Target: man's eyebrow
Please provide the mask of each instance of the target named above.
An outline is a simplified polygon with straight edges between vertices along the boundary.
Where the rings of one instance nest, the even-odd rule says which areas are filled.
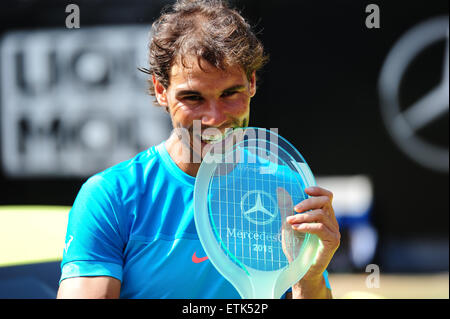
[[[231,87],[224,90],[223,92],[234,91],[238,91],[244,89],[246,89],[246,86],[244,85],[235,85]]]
[[[202,94],[198,91],[192,90],[181,90],[176,93],[176,96],[181,96],[196,95],[200,95]],[[241,90],[246,89],[246,86],[241,84],[237,85],[235,85],[230,87],[223,90],[223,92],[237,91]]]
[[[201,95],[201,93],[197,91],[191,90],[181,90],[183,91],[178,91],[176,94],[176,96],[195,95]]]

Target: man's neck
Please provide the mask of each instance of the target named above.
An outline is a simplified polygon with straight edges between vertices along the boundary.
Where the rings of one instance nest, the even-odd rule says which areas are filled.
[[[193,163],[191,156],[191,150],[187,150],[187,146],[183,145],[179,138],[173,133],[165,142],[165,146],[170,156],[175,163],[182,171],[191,176],[196,177],[198,171],[201,163]]]

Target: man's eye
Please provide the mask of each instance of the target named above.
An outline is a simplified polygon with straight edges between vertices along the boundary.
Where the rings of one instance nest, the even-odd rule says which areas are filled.
[[[186,95],[188,96],[183,96],[182,99],[190,101],[198,101],[202,100],[202,97],[198,95]]]
[[[229,97],[237,93],[237,91],[227,91],[222,93],[222,97]]]

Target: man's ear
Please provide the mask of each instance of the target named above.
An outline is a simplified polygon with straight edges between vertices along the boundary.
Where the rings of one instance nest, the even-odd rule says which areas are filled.
[[[152,75],[152,80],[154,88],[155,94],[156,99],[161,106],[163,106],[168,107],[167,96],[166,90],[162,84],[156,79],[155,75]]]
[[[256,71],[254,71],[250,79],[250,89],[249,87],[250,91],[250,96],[253,97],[256,93]]]

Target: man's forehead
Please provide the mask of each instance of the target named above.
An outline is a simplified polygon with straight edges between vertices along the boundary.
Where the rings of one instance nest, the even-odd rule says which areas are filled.
[[[189,56],[182,59],[180,57],[176,60],[171,69],[171,78],[174,79],[176,78],[179,79],[183,78],[188,79],[198,78],[219,77],[226,78],[234,76],[235,77],[240,77],[246,75],[241,67],[237,65],[229,66],[224,69],[217,68],[206,60],[202,58]]]

